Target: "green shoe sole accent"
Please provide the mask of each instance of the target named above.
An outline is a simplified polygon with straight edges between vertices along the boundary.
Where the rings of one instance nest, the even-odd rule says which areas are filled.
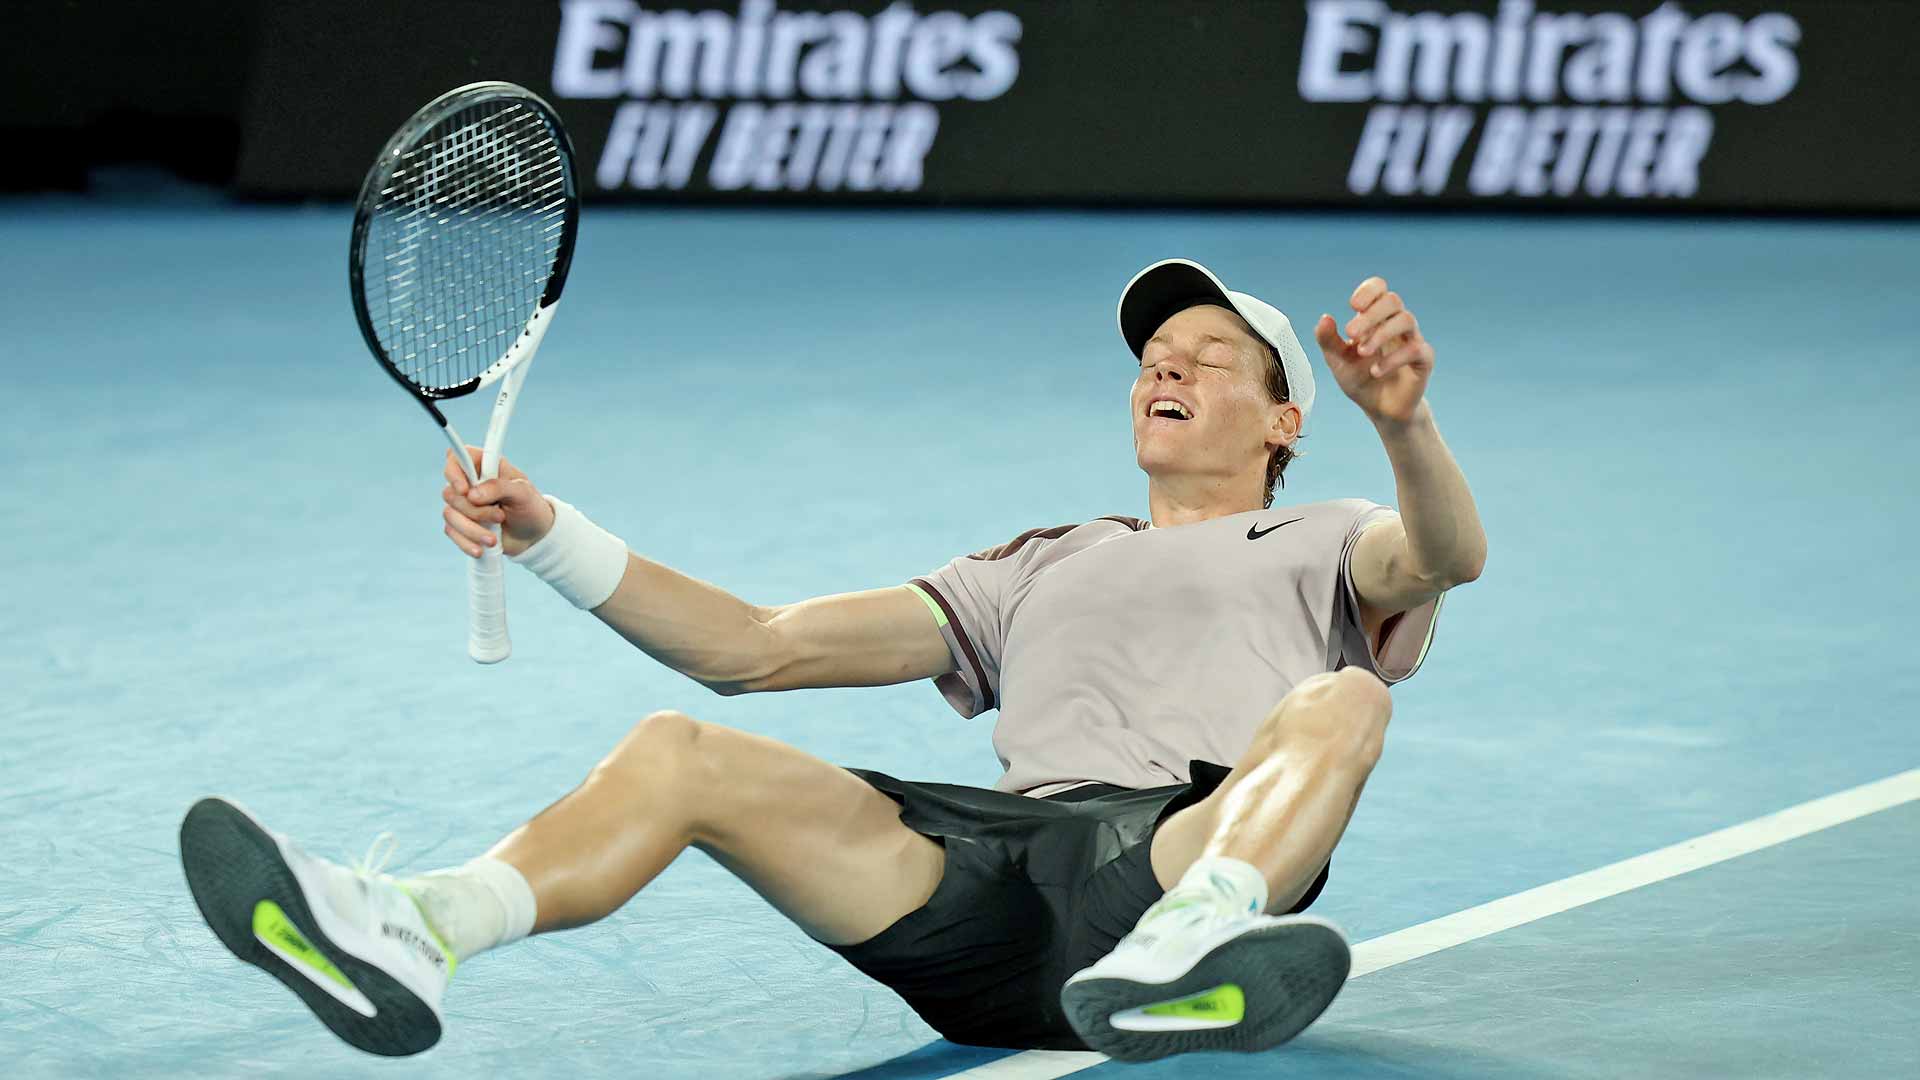
[[[255,905],[252,926],[255,937],[264,944],[277,945],[297,961],[345,988],[357,990],[341,971],[305,938],[277,903],[262,899]]]
[[[1236,1023],[1244,1019],[1245,994],[1237,984],[1228,983],[1190,996],[1143,1006],[1141,1011],[1148,1015],[1175,1018],[1187,1018],[1226,1023]]]
[[[1262,926],[1214,947],[1183,975],[1166,983],[1146,983],[1124,978],[1092,978],[1070,983],[1062,989],[1061,1004],[1073,1029],[1090,1048],[1120,1061],[1145,1061],[1181,1053],[1201,1051],[1260,1052],[1290,1040],[1320,1016],[1339,993],[1351,968],[1351,953],[1343,934],[1324,921],[1308,916]],[[1128,1010],[1188,1002],[1230,985],[1242,991],[1242,1021],[1229,1026],[1167,1031],[1137,1031],[1114,1028],[1111,1017]]]
[[[239,807],[220,799],[202,799],[188,811],[180,830],[182,864],[194,899],[211,930],[236,957],[267,972],[291,990],[337,1036],[358,1049],[385,1056],[402,1056],[421,1052],[438,1042],[442,1024],[431,1006],[383,970],[340,949],[321,932],[295,876],[272,837]],[[377,1014],[369,1019],[345,1004],[260,941],[254,927],[262,901],[268,901],[302,940],[373,1004]]]

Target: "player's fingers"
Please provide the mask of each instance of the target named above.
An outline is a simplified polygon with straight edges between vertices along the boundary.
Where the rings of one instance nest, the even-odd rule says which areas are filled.
[[[464,494],[469,486],[464,470],[460,466],[452,450],[448,449],[445,453],[445,460],[443,468],[443,474],[447,479],[449,487],[458,493]]]
[[[508,517],[522,517],[530,513],[546,513],[543,501],[531,483],[522,476],[504,477],[485,483],[484,487],[492,503],[498,506]]]
[[[456,512],[449,507],[443,511],[443,520],[446,527],[458,542],[463,540],[477,546],[492,546],[497,543],[497,539],[487,527]]]
[[[1341,338],[1338,327],[1331,315],[1322,314],[1314,327],[1314,334],[1322,352],[1330,357],[1343,351],[1346,347],[1346,342]]]
[[[499,457],[496,475],[500,481],[525,481],[525,474],[503,457]],[[466,450],[471,460],[476,476],[481,470],[485,451],[478,447],[467,445]],[[449,461],[453,462],[450,450]]]
[[[1420,362],[1431,362],[1434,356],[1432,346],[1423,340],[1407,339],[1374,363],[1371,372],[1375,377],[1382,377],[1402,368]]]
[[[477,522],[499,524],[505,521],[505,511],[497,506],[476,506],[465,497],[449,488],[443,488],[443,501],[457,514]]]
[[[1389,290],[1384,278],[1373,276],[1363,280],[1350,296],[1349,304],[1357,312],[1364,311]]]
[[[526,508],[535,494],[531,484],[523,478],[502,478],[484,481],[473,486],[465,497],[476,506],[497,507],[506,514],[514,514]]]
[[[1351,319],[1348,324],[1348,336],[1358,342],[1363,341],[1369,333],[1383,322],[1404,310],[1401,299],[1396,293],[1386,292],[1379,296],[1367,307]]]
[[[503,477],[501,482],[503,486],[501,501],[511,512],[518,512],[530,508],[542,501],[538,492],[531,483],[523,475],[517,474],[510,478]]]
[[[465,538],[456,532],[452,526],[443,526],[443,533],[465,554],[471,557],[478,558],[482,552],[480,546],[474,542]]]
[[[466,456],[476,475],[479,473],[484,459],[484,452],[482,448],[471,444],[463,444]]]
[[[1374,327],[1360,340],[1359,351],[1362,356],[1372,356],[1395,343],[1400,338],[1413,333],[1417,330],[1417,323],[1412,314],[1404,310],[1400,310]]]

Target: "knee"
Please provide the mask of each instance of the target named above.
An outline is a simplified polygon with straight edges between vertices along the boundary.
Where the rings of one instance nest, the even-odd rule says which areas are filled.
[[[663,710],[649,714],[636,724],[594,768],[589,781],[617,780],[623,784],[641,783],[655,791],[666,782],[678,782],[698,769],[704,750],[702,743],[702,723],[679,711]]]
[[[1384,726],[1391,713],[1392,703],[1390,691],[1386,683],[1373,673],[1359,667],[1348,667],[1324,676],[1329,682],[1323,693],[1342,707],[1377,714],[1380,725]]]
[[[1388,688],[1378,677],[1360,668],[1349,667],[1336,672],[1315,675],[1299,684],[1271,711],[1261,734],[1271,753],[1300,745],[1319,757],[1330,758],[1345,766],[1370,771],[1381,755],[1393,705]]]

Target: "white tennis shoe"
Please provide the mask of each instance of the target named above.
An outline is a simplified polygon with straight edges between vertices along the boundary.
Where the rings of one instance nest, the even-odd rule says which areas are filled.
[[[235,956],[268,972],[296,993],[335,1034],[357,1048],[380,1055],[399,1056],[421,1052],[438,1041],[442,1028],[440,1005],[457,960],[428,925],[414,900],[376,865],[347,868],[310,855],[229,801],[210,797],[193,805],[181,826],[181,856],[190,888],[208,925]]]
[[[1262,1051],[1291,1039],[1325,1012],[1343,985],[1352,966],[1349,945],[1338,927],[1323,919],[1304,915],[1272,916],[1238,910],[1209,890],[1176,888],[1147,910],[1134,929],[1103,959],[1067,979],[1061,1001],[1072,1027],[1091,1048],[1118,1060],[1141,1061],[1189,1051]]]

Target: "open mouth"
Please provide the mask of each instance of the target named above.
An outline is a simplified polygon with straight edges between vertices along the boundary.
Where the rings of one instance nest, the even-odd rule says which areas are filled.
[[[1190,410],[1180,402],[1169,399],[1163,399],[1152,402],[1147,409],[1147,415],[1151,418],[1158,418],[1185,421],[1191,420],[1193,416]]]

